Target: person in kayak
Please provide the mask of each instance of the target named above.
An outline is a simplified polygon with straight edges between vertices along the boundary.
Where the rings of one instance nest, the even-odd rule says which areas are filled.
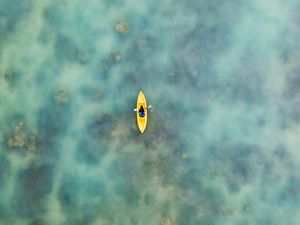
[[[139,110],[139,115],[140,117],[144,117],[145,115],[145,111],[142,105]]]
[[[139,111],[139,113],[140,117],[144,117],[145,115],[145,111],[143,107],[142,105],[138,111],[135,107],[134,112]],[[152,106],[150,105],[146,108],[151,109],[152,112]]]

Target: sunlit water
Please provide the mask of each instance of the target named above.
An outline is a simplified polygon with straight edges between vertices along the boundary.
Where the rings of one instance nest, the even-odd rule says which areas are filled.
[[[0,0],[0,225],[196,225],[298,225],[300,220],[300,41],[300,0],[215,1],[207,0],[139,0],[116,1],[104,0],[73,0],[35,1]],[[138,92],[142,89],[152,107],[146,133],[139,135],[133,110]]]

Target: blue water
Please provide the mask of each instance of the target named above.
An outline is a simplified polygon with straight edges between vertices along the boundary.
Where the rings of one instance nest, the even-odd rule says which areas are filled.
[[[200,0],[126,1],[90,0],[84,1],[74,0],[32,1],[0,0],[0,225],[232,225],[298,225],[300,220],[300,58],[300,0],[258,0],[250,1],[236,0],[220,1]],[[148,127],[143,135],[139,134],[134,111],[137,94],[142,89],[153,108],[149,114]]]

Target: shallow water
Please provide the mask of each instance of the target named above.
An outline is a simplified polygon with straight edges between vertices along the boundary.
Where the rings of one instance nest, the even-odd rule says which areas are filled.
[[[300,220],[300,137],[300,44],[300,0],[215,1],[205,0],[122,1],[94,0],[82,1],[76,0],[32,1],[0,0],[0,225],[81,225],[244,225],[297,225]],[[146,132],[140,136],[133,111],[137,95],[142,88],[152,108]]]

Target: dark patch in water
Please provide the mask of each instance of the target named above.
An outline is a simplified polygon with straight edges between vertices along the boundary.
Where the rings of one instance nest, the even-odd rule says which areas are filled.
[[[144,195],[144,200],[145,204],[151,206],[152,204],[153,206],[156,201],[155,196],[153,193],[152,193],[149,192]]]
[[[267,118],[265,117],[261,117],[257,119],[257,125],[261,127],[264,127],[267,123]]]
[[[39,152],[48,153],[54,156],[56,155],[58,148],[58,142],[57,142],[59,138],[67,128],[71,118],[70,113],[70,103],[64,104],[59,104],[59,105],[54,102],[54,95],[48,105],[47,105],[40,109],[37,116],[38,120],[38,131],[37,144],[39,147]]]
[[[104,143],[100,141],[99,142],[92,140],[82,140],[78,146],[77,149],[76,155],[75,157],[78,162],[83,163],[89,165],[98,165],[108,152],[108,147],[107,143]]]
[[[181,225],[185,225],[187,224],[191,225],[208,224],[212,224],[211,217],[210,219],[208,215],[205,216],[201,219],[197,218],[198,209],[197,209],[196,205],[192,204],[188,204],[186,203],[181,205],[177,214],[176,224]]]
[[[77,53],[78,55],[79,50],[75,43],[71,39],[66,36],[65,36],[58,34],[56,38],[55,46],[56,52],[57,58],[58,56],[59,61],[64,60],[72,61],[76,61]]]
[[[153,140],[155,139],[151,139],[147,138],[144,140],[144,144],[147,150],[148,149],[155,149],[156,145],[156,144]]]
[[[246,160],[237,160],[233,162],[232,172],[233,176],[237,179],[242,183],[244,183],[248,181],[249,179],[251,169],[250,164],[252,163]]]
[[[227,183],[227,187],[230,192],[238,192],[241,186],[246,184],[250,182],[255,177],[256,169],[256,164],[253,163],[253,160],[261,159],[262,160],[265,158],[260,154],[260,150],[259,146],[255,145],[248,145],[240,143],[228,144],[230,143],[224,143],[222,144],[217,144],[210,147],[205,151],[206,156],[205,157],[206,161],[202,163],[204,167],[211,168],[209,167],[215,168],[213,172],[213,176],[221,176],[225,178]]]
[[[258,70],[251,65],[248,65],[248,69],[246,64],[242,64],[245,66],[241,71],[237,71],[234,76],[235,77],[235,81],[230,90],[230,96],[232,100],[235,100],[244,101],[248,103],[259,103],[263,101],[264,98],[265,100],[263,86],[264,85],[263,78]]]
[[[27,225],[46,225],[46,224],[43,220],[39,219],[36,219],[34,220]]]
[[[172,83],[191,88],[196,88],[202,92],[203,87],[213,86],[217,79],[214,79],[215,74],[211,65],[213,65],[216,58],[231,46],[230,41],[230,35],[231,35],[234,22],[232,16],[237,16],[237,12],[232,12],[234,8],[238,7],[236,4],[221,2],[218,3],[206,1],[202,1],[199,4],[195,3],[191,4],[186,1],[184,5],[188,8],[188,11],[193,12],[197,11],[196,15],[198,16],[197,22],[178,44],[178,48],[176,52],[174,63],[175,67],[169,78]],[[208,23],[206,22],[208,17],[214,18]]]
[[[41,215],[44,211],[45,202],[45,198],[52,188],[53,178],[53,165],[43,164],[45,165],[32,165],[28,168],[20,172],[19,177],[19,184],[17,185],[12,203],[12,207],[15,208],[16,212],[20,217],[24,217],[31,218],[37,215]]]
[[[191,169],[189,170],[181,176],[180,180],[180,184],[178,185],[184,189],[194,189],[193,187],[198,190],[200,191],[202,186],[202,182],[201,171],[200,171],[197,169]]]
[[[283,190],[283,191],[280,196],[280,200],[284,202],[294,203],[296,205],[299,203],[300,199],[300,189],[299,191],[300,183],[300,176],[297,172],[296,174],[291,176],[288,178]]]
[[[129,183],[130,184],[125,184],[125,186],[123,186],[119,189],[119,193],[117,193],[125,199],[126,204],[132,208],[138,207],[138,203],[140,195],[139,190],[134,185]]]
[[[55,29],[59,28],[60,25],[61,27],[62,17],[60,7],[59,3],[58,5],[55,1],[47,7],[45,9],[43,13],[44,18],[45,18],[46,23],[48,23],[52,26],[57,28]]]
[[[6,81],[9,85],[11,88],[15,88],[17,85],[17,84],[21,77],[21,73],[16,71],[9,70],[5,72],[4,77]]]
[[[252,161],[257,157],[258,157],[259,151],[259,147],[254,145],[253,146],[245,145],[235,145],[231,146],[227,146],[229,151],[223,154],[228,154],[229,174],[226,174],[227,178],[228,185],[228,189],[232,192],[238,192],[240,188],[240,186],[245,185],[245,184],[250,182],[254,176],[255,172],[255,165]]]
[[[110,135],[110,134],[113,129],[115,125],[112,117],[108,114],[105,114],[98,118],[87,126],[87,130],[89,134],[93,137],[101,137]]]
[[[157,71],[157,67],[161,65],[150,65],[151,69],[147,63],[145,63],[145,59],[149,58],[149,56],[152,56],[158,53],[158,52],[162,47],[160,43],[160,40],[152,34],[145,35],[146,34],[142,33],[140,34],[145,34],[142,36],[140,36],[135,39],[136,40],[129,48],[124,54],[124,58],[128,59],[132,64],[133,68],[124,76],[132,78],[139,76],[146,77],[141,71],[147,69],[148,73],[152,73],[151,76],[158,77]],[[133,71],[140,71],[138,72],[131,72]],[[156,71],[155,73],[152,72]]]
[[[284,97],[289,98],[293,98],[299,96],[300,92],[299,88],[300,84],[300,67],[295,67],[288,75],[287,73],[286,84],[284,95]]]
[[[227,186],[228,190],[233,193],[235,193],[239,192],[241,186],[242,186],[250,182],[253,175],[251,173],[252,169],[253,170],[250,165],[251,165],[251,162],[246,161],[248,160],[243,160],[237,159],[233,161],[232,161],[230,167],[231,165],[231,167],[228,172],[227,172],[223,175],[226,176]]]
[[[6,158],[5,156],[1,156],[0,159],[0,188],[6,180],[7,178],[10,174],[10,163]]]
[[[7,0],[3,0],[5,1],[1,1],[0,14],[0,21],[1,19],[0,27],[0,31],[1,35],[0,44],[2,43],[2,38],[6,37],[6,35],[12,32],[14,32],[16,27],[18,23],[26,18],[29,14],[32,8],[31,2],[29,1],[23,1]]]
[[[59,132],[62,131],[62,126],[63,118],[62,114],[64,113],[63,110],[64,109],[59,109],[59,108],[55,106],[53,107],[47,107],[41,110],[40,113],[40,124],[39,124],[41,128],[40,130],[48,133],[48,135],[42,135],[45,136],[54,136],[58,135]]]
[[[282,98],[283,101],[281,107],[282,105],[282,114],[283,122],[290,123],[296,122],[299,123],[300,121],[300,106],[299,108],[300,96],[299,86],[300,84],[300,68],[298,67],[297,67],[287,75],[285,88],[283,94]]]
[[[137,181],[136,183],[134,178],[137,178],[140,174],[142,179],[147,179],[145,175],[141,173],[140,164],[140,159],[138,158],[133,159],[134,155],[129,156],[125,156],[121,158],[123,159],[113,161],[106,172],[112,176],[118,177],[114,183],[113,189],[115,194],[133,208],[138,207],[139,200],[141,196],[140,190],[140,186],[144,180]]]
[[[87,63],[90,59],[90,55],[95,51],[91,50],[89,51],[85,49],[81,49],[76,43],[74,40],[66,36],[61,34],[57,34],[56,37],[55,48],[58,61],[62,61],[67,60],[65,61],[75,62],[79,63],[83,65]]]
[[[111,175],[111,176],[115,176],[122,177],[120,176],[119,175],[120,171],[121,171],[118,160],[113,160],[115,161],[112,161],[108,167],[106,169],[107,173]]]
[[[288,153],[287,152],[284,148],[280,146],[281,147],[277,147],[274,151],[275,156],[278,157],[279,160],[284,160],[288,157]]]
[[[39,35],[37,40],[42,44],[47,45],[52,43],[56,36],[56,32],[53,31],[48,24],[44,24],[44,25],[40,30]]]
[[[106,187],[100,182],[92,179],[84,178],[80,178],[72,176],[65,176],[62,184],[59,190],[58,195],[59,200],[62,206],[62,211],[68,215],[68,221],[76,221],[76,224],[88,224],[100,215],[104,215],[108,207],[107,204],[108,199],[106,193]],[[78,214],[73,212],[81,212]]]
[[[3,204],[0,204],[0,218],[5,218],[6,214],[7,214],[6,209],[6,208],[1,205]]]

